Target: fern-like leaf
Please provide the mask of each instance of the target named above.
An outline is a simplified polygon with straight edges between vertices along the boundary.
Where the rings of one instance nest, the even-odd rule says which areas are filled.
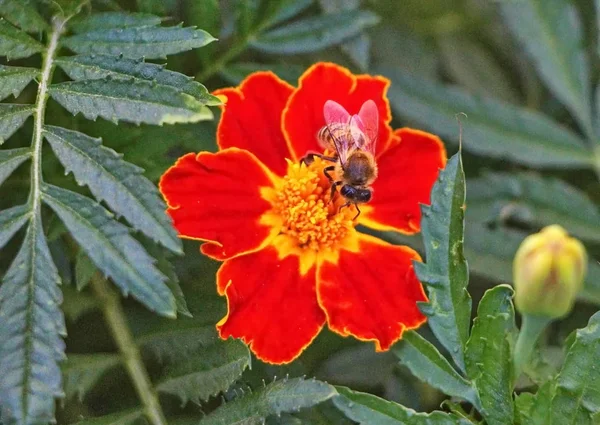
[[[68,400],[77,397],[81,401],[87,393],[94,387],[101,377],[111,369],[120,364],[121,360],[119,354],[111,354],[105,353],[97,354],[69,354],[68,359],[63,363],[61,367],[64,379],[64,386],[65,398]]]
[[[62,298],[59,287],[60,279],[52,258],[43,232],[41,219],[37,215],[32,217],[22,245],[12,264],[4,277],[0,290],[0,341],[0,368],[2,375],[0,382],[0,399],[3,405],[0,420],[7,425],[17,424],[28,425],[46,424],[53,421],[55,398],[62,395],[61,376],[58,362],[64,358],[64,343],[61,336],[66,334],[64,319],[60,309]]]
[[[0,145],[13,134],[16,130],[22,126],[27,118],[33,113],[34,109],[33,105],[5,104],[0,104]]]
[[[205,46],[216,39],[204,31],[191,27],[186,28],[179,26],[174,27],[131,27],[115,30],[95,30],[72,36],[64,40],[64,45],[75,52],[81,54],[102,54],[114,56],[122,55],[131,58],[163,59],[168,55],[178,53]]]
[[[48,27],[47,23],[38,12],[30,0],[0,0],[0,15],[15,26],[19,27],[23,30],[29,32],[39,32],[47,29]]]
[[[124,161],[116,152],[101,145],[101,140],[90,137],[82,133],[53,126],[44,126],[44,136],[49,142],[54,152],[67,171],[73,173],[79,184],[88,186],[98,200],[104,200],[114,212],[126,218],[131,225],[174,252],[182,253],[181,243],[168,218],[165,213],[166,206],[160,197],[155,186],[143,176],[142,169]]]
[[[15,148],[17,149],[5,150],[0,151],[0,185],[6,180],[17,167],[25,161],[31,157],[30,149],[26,148]]]
[[[39,70],[33,68],[23,67],[17,67],[0,65],[0,100],[4,99],[11,94],[16,98],[27,85],[28,85],[31,80],[39,75]]]
[[[151,14],[141,13],[115,12],[97,13],[72,21],[69,26],[74,32],[79,33],[100,30],[107,30],[123,28],[150,27],[160,25],[161,21],[160,17]]]
[[[101,79],[59,83],[49,87],[49,93],[54,99],[73,114],[81,113],[88,119],[94,120],[99,117],[115,122],[126,121],[138,124],[142,123],[160,125],[167,124],[196,122],[213,118],[213,114],[206,106],[189,95],[181,92],[171,87],[155,85],[151,82],[105,78]]]
[[[24,32],[15,27],[3,19],[0,19],[0,56],[6,56],[8,60],[27,57],[44,50],[44,46],[28,35]]]
[[[0,249],[6,244],[19,229],[23,227],[23,226],[30,216],[30,208],[26,205],[20,205],[22,206],[17,206],[1,211],[0,212]]]
[[[175,303],[172,294],[164,282],[165,278],[154,265],[154,259],[148,255],[139,242],[132,237],[126,227],[112,219],[112,215],[99,204],[82,195],[47,184],[43,188],[42,199],[52,208],[93,262],[103,273],[112,278],[116,285],[120,287],[125,295],[130,293],[147,307],[162,315],[175,317]]]

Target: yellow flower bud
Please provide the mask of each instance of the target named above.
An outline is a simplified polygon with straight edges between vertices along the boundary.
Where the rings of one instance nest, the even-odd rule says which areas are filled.
[[[513,266],[513,274],[515,290],[515,306],[520,313],[558,318],[566,315],[571,311],[577,294],[582,288],[587,266],[587,256],[584,246],[576,239],[568,236],[567,232],[559,225],[553,225],[543,228],[539,233],[528,236],[521,244],[515,256]]]

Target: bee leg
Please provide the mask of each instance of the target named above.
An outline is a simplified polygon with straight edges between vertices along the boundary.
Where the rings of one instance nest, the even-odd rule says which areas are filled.
[[[330,162],[337,162],[337,157],[329,156],[313,152],[308,152],[302,159],[301,157],[300,163],[303,163],[309,165],[313,163],[314,162],[314,158],[317,157]]]
[[[353,222],[354,221],[360,216],[361,212],[357,203],[354,203],[355,209],[356,207],[357,212],[356,216],[353,218]]]
[[[343,182],[339,181],[337,182],[333,182],[331,186],[330,194],[330,198],[328,202],[329,205],[333,200],[337,187],[343,184]]]
[[[323,172],[329,181],[333,183],[334,181],[333,177],[328,173],[335,170],[335,166],[331,165],[333,166],[324,167]]]

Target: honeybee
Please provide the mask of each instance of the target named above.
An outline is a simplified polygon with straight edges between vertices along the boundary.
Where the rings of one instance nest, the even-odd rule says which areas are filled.
[[[332,156],[309,152],[303,159],[304,162],[311,163],[315,156],[334,163],[322,170],[331,183],[331,200],[339,186],[339,194],[347,201],[341,208],[354,204],[357,210],[354,220],[361,214],[358,204],[368,203],[372,197],[372,191],[370,187],[377,177],[378,170],[375,158],[375,148],[377,140],[379,117],[377,107],[373,100],[366,100],[357,115],[351,115],[339,104],[329,99],[324,105],[323,111],[326,124],[317,134],[318,141],[324,149],[336,153]]]

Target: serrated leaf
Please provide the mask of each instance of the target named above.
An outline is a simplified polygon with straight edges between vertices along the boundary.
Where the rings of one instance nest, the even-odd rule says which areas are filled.
[[[513,370],[512,347],[517,333],[512,302],[513,289],[506,285],[500,285],[486,291],[478,306],[478,314],[474,321],[470,337],[467,343],[465,357],[468,375],[477,389],[481,403],[481,412],[488,425],[501,425],[512,424],[514,420],[513,389]]]
[[[116,79],[149,81],[155,86],[168,86],[187,94],[206,105],[218,105],[222,103],[218,98],[210,94],[206,88],[191,77],[166,69],[165,66],[128,58],[99,55],[79,55],[59,58],[55,62],[74,80],[102,79],[109,77]]]
[[[440,173],[431,191],[431,206],[421,205],[422,217],[421,223],[427,263],[414,262],[414,267],[419,280],[425,284],[429,298],[429,303],[420,303],[421,310],[428,318],[428,323],[438,340],[449,352],[457,366],[465,372],[464,351],[468,337],[471,311],[471,299],[467,290],[468,278],[468,268],[463,252],[464,213],[465,205],[465,183],[460,152],[449,159],[445,167]]]
[[[433,387],[437,388],[446,394],[454,397],[458,397],[468,401],[475,406],[479,408],[480,404],[477,393],[471,383],[461,376],[431,343],[412,330],[404,333],[402,340],[393,347],[392,351],[411,372],[415,376],[422,381],[427,383]]]
[[[539,387],[536,394],[528,393],[522,393],[517,396],[515,400],[516,410],[516,417],[521,425],[549,425],[548,416],[550,412],[550,405],[554,392],[555,388],[552,381],[549,381]]]
[[[92,389],[103,375],[111,369],[120,364],[121,360],[119,354],[98,353],[93,354],[69,354],[68,358],[61,366],[64,382],[64,390],[66,400],[70,400],[77,396],[78,400],[82,401],[86,393]]]
[[[61,337],[67,334],[60,306],[62,299],[59,287],[60,279],[46,242],[40,216],[33,216],[20,249],[4,277],[0,289],[0,341],[0,368],[2,375],[0,382],[0,420],[5,424],[35,425],[48,423],[54,421],[55,398],[62,396],[61,375],[58,362],[64,359],[65,344]]]
[[[465,254],[469,261],[470,269],[473,274],[501,283],[512,281],[512,264],[514,256],[520,244],[528,234],[524,232],[505,228],[491,228],[479,222],[470,221],[465,230]],[[588,263],[588,270],[583,289],[579,294],[579,298],[593,303],[600,304],[600,265],[592,258]]]
[[[561,425],[565,424],[590,425],[598,424],[593,417],[600,412],[600,370],[598,366],[598,354],[600,350],[600,313],[596,313],[590,320],[588,326],[577,331],[575,339],[568,351],[563,367],[554,382],[555,387],[550,408],[548,425]]]
[[[336,389],[328,384],[314,380],[305,380],[301,378],[276,381],[260,389],[225,404],[216,409],[200,421],[200,425],[262,424],[267,416],[280,414],[286,412],[295,412],[303,408],[310,407],[329,399],[336,395]]]
[[[60,83],[49,86],[49,95],[73,114],[81,113],[88,119],[94,120],[99,117],[116,122],[125,121],[137,124],[143,123],[156,125],[195,122],[214,118],[212,112],[200,102],[189,95],[167,86],[159,86],[149,82],[106,78],[93,80]]]
[[[20,67],[16,67],[0,65],[0,100],[3,100],[11,94],[16,98],[21,92],[29,83],[29,82],[39,74],[39,70],[34,68]]]
[[[438,411],[427,413],[420,413],[396,403],[382,399],[374,395],[351,390],[346,387],[336,387],[339,395],[334,398],[333,402],[337,408],[343,412],[348,418],[356,422],[360,425],[472,425],[472,422],[454,415]]]
[[[101,140],[90,137],[82,133],[53,126],[45,126],[43,134],[67,172],[72,172],[80,185],[87,185],[97,199],[105,201],[114,212],[124,217],[135,228],[172,251],[182,254],[182,244],[168,217],[165,213],[166,207],[154,185],[142,175],[143,170],[125,161],[114,151],[101,145]]]
[[[25,121],[34,111],[33,105],[8,104],[0,103],[0,145],[2,145],[16,130],[22,126]]]
[[[125,295],[129,293],[148,308],[170,318],[175,316],[175,303],[172,294],[165,284],[165,278],[154,265],[155,261],[131,235],[126,227],[112,219],[112,215],[99,204],[82,195],[44,183],[42,190],[42,199],[60,218],[80,246],[84,250],[100,271],[112,279]]]
[[[0,15],[14,25],[19,27],[25,31],[30,32],[42,32],[49,26],[29,0],[0,0]]]
[[[89,418],[75,423],[78,425],[133,425],[131,424],[140,425],[144,425],[148,423],[143,416],[143,409],[132,409],[125,411],[119,412],[99,417]]]
[[[82,291],[89,283],[94,274],[96,273],[97,269],[94,264],[86,254],[83,250],[79,250],[76,258],[75,265],[75,281],[76,287],[78,291]]]
[[[459,134],[456,122],[456,114],[462,112],[467,114],[468,118],[463,119],[463,145],[465,149],[476,154],[505,159],[515,162],[536,167],[569,168],[590,168],[593,164],[593,158],[584,141],[573,133],[541,114],[489,98],[471,95],[459,89],[445,86],[415,77],[398,69],[386,68],[376,68],[392,80],[388,94],[392,107],[402,116],[445,138],[457,141]]]
[[[0,150],[0,185],[10,176],[15,169],[25,161],[31,157],[31,153],[29,148],[15,148],[17,149],[4,150]]]
[[[500,9],[509,28],[521,43],[536,66],[541,77],[556,96],[561,100],[580,122],[586,132],[591,136],[591,99],[589,69],[589,63],[585,50],[581,23],[573,4],[566,0],[524,0],[499,3]]]
[[[353,10],[351,11],[343,11],[338,13],[306,18],[259,35],[250,44],[254,49],[273,54],[295,54],[315,52],[338,44],[359,34],[366,29],[379,23],[379,17],[370,11],[362,10]]]
[[[22,228],[25,223],[30,217],[30,210],[28,205],[21,205],[0,211],[0,249],[5,245],[20,228]]]
[[[594,203],[589,199],[585,193],[561,180],[553,178],[546,178],[533,173],[488,173],[482,177],[468,181],[468,199],[467,222],[476,221],[493,223],[499,221],[515,220],[529,225],[533,228],[541,227],[554,223],[560,223],[570,233],[580,238],[595,241],[600,241],[600,213]]]
[[[172,27],[155,27],[127,28],[111,30],[95,30],[72,36],[63,40],[64,45],[75,52],[81,54],[100,54],[112,56],[122,55],[129,58],[164,59],[167,55],[174,54],[202,47],[216,40],[216,39],[206,32],[192,27],[184,28],[180,26]]]
[[[230,339],[226,341],[218,340],[213,344],[202,349],[194,356],[182,362],[178,362],[164,371],[163,375],[156,384],[157,391],[174,395],[179,397],[184,405],[190,400],[198,404],[202,401],[207,401],[210,397],[227,390],[241,375],[244,370],[250,366],[251,360],[247,346],[240,340]]]
[[[201,320],[195,319],[181,319],[176,322],[170,323],[164,323],[160,326],[148,332],[136,337],[136,342],[140,347],[144,353],[151,353],[159,362],[168,364],[177,363],[186,360],[200,351],[217,343],[219,339],[212,320],[211,323],[205,323]]]
[[[278,25],[295,17],[307,9],[313,4],[313,0],[279,0],[275,2],[266,2],[267,7],[270,7],[263,18],[261,24],[261,28],[269,28]]]
[[[4,19],[0,19],[0,56],[6,56],[8,60],[23,58],[27,57],[44,50],[44,46],[31,37],[26,33],[13,26]]]
[[[152,14],[142,13],[136,13],[115,11],[113,12],[107,12],[95,13],[79,19],[75,19],[69,22],[69,28],[78,33],[100,30],[105,30],[105,31],[122,28],[128,28],[151,27],[161,25],[161,18]]]

